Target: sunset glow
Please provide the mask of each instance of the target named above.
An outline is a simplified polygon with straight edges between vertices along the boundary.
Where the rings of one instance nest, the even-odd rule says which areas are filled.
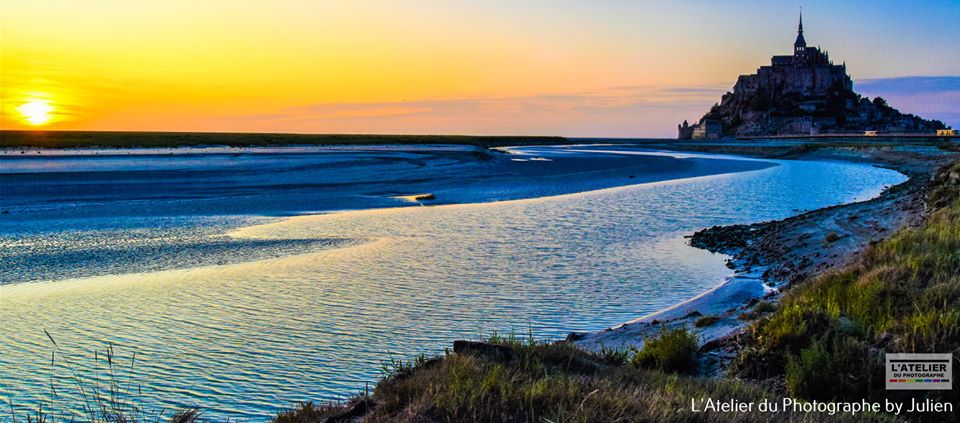
[[[694,116],[717,100],[736,77],[792,47],[797,13],[796,2],[627,2],[485,1],[383,0],[361,1],[128,1],[112,0],[70,1],[4,0],[0,21],[0,79],[4,104],[0,118],[2,129],[26,129],[43,123],[48,129],[348,133],[426,133],[639,136],[673,135],[678,118]],[[854,80],[917,75],[960,75],[960,62],[942,52],[960,43],[960,33],[953,28],[960,12],[957,3],[944,2],[942,7],[914,8],[895,3],[807,1],[804,6],[809,42],[830,45],[832,58],[846,61]],[[57,95],[56,110],[25,117],[19,109],[37,89]],[[31,102],[30,111],[46,108]]]
[[[47,101],[41,100],[32,100],[21,105],[17,109],[21,114],[25,122],[30,125],[38,126],[46,124],[51,120],[53,108]]]

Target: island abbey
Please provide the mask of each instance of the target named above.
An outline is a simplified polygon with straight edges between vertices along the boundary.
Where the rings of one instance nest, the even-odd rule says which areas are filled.
[[[827,96],[831,89],[852,90],[852,82],[846,71],[846,65],[834,65],[829,59],[828,53],[821,51],[819,47],[808,47],[803,34],[802,15],[798,27],[798,32],[792,55],[772,56],[771,65],[759,67],[757,74],[740,76],[734,88],[734,94],[745,98],[766,92],[778,91],[782,94],[796,94],[807,97]],[[813,111],[827,106],[816,102],[801,104],[801,107]]]
[[[809,47],[804,36],[802,14],[792,54],[772,56],[771,65],[761,66],[755,74],[739,76],[733,90],[722,96],[721,102],[717,104],[694,125],[684,121],[678,128],[678,139],[714,139],[727,136],[815,135],[823,133],[857,133],[862,135],[867,131],[889,131],[893,132],[934,131],[945,128],[941,122],[925,120],[909,114],[903,114],[889,106],[880,97],[871,101],[853,92],[853,83],[846,70],[846,64],[834,65],[828,53],[817,47]]]

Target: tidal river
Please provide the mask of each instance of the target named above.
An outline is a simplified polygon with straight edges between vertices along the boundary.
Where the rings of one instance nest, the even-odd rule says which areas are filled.
[[[515,147],[504,152],[449,146],[404,147],[231,149],[7,151],[0,155],[0,379],[0,402],[21,416],[42,401],[46,410],[76,411],[82,401],[76,379],[93,387],[110,372],[103,351],[113,345],[115,372],[139,405],[149,410],[198,406],[208,417],[259,420],[296,401],[332,399],[357,392],[378,378],[382,361],[441,352],[453,340],[509,331],[556,339],[572,331],[600,330],[682,301],[719,284],[729,273],[721,256],[687,246],[684,237],[703,227],[783,218],[807,210],[869,198],[906,177],[894,171],[853,163],[766,160],[653,152],[624,146]],[[50,364],[54,346],[44,330],[54,338],[63,352]],[[435,199],[416,201],[413,196],[430,193]]]

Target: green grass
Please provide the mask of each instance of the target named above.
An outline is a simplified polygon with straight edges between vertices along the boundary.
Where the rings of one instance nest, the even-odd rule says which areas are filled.
[[[218,145],[236,147],[298,145],[361,145],[384,144],[456,144],[489,147],[511,145],[529,145],[568,144],[572,142],[563,137],[535,136],[470,136],[448,135],[388,135],[366,134],[294,134],[150,132],[42,131],[9,131],[0,131],[0,148],[30,147],[37,148],[68,148],[101,147],[121,148],[134,147],[174,147]]]
[[[639,367],[677,373],[692,374],[696,372],[698,368],[697,356],[698,342],[695,336],[683,326],[675,329],[667,329],[663,326],[657,335],[645,339],[643,348],[637,352],[631,362]]]
[[[883,379],[884,375],[882,357],[872,352],[869,345],[854,337],[818,337],[807,347],[794,354],[788,354],[785,372],[785,381],[787,390],[792,396],[809,400],[828,401],[837,398],[859,399],[868,398],[877,398],[884,388]]]
[[[741,320],[755,320],[775,311],[779,308],[775,303],[769,301],[761,300],[756,303],[749,311],[739,314],[738,318]]]
[[[753,307],[753,311],[761,314],[773,312],[777,310],[777,305],[769,301],[760,301]]]
[[[757,378],[783,377],[789,394],[803,398],[855,400],[893,395],[883,390],[882,356],[884,352],[960,353],[960,194],[960,162],[935,175],[928,199],[928,205],[933,211],[924,224],[917,228],[903,230],[886,240],[874,243],[864,250],[858,263],[813,279],[789,290],[782,300],[779,310],[751,326],[745,339],[745,347],[735,362],[735,370],[742,376]],[[941,400],[957,401],[957,395],[951,391],[930,391],[924,395]]]

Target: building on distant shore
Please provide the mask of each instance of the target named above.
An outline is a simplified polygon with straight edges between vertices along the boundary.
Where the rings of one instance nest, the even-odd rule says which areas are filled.
[[[770,65],[760,66],[755,74],[739,76],[731,92],[726,93],[697,123],[678,125],[678,139],[713,139],[728,136],[816,135],[827,133],[853,133],[862,134],[867,130],[891,132],[928,131],[932,135],[935,130],[945,128],[942,122],[925,120],[916,116],[902,113],[891,107],[881,98],[866,99],[853,92],[853,82],[847,73],[845,63],[837,65],[832,62],[827,52],[807,45],[801,15],[792,54],[772,56]]]
[[[852,90],[852,82],[846,71],[846,64],[834,65],[829,58],[829,54],[818,47],[808,47],[803,32],[802,15],[798,27],[798,34],[795,41],[792,55],[780,55],[771,57],[771,65],[759,67],[757,74],[739,76],[733,92],[742,97],[750,97],[760,93],[777,91],[783,94],[796,94],[808,97],[827,95],[831,89]],[[814,111],[826,105],[815,102],[800,103],[800,108],[809,111]]]
[[[719,139],[722,135],[722,125],[719,121],[712,119],[703,119],[698,123],[690,126],[687,121],[684,121],[682,125],[678,125],[679,139]]]

